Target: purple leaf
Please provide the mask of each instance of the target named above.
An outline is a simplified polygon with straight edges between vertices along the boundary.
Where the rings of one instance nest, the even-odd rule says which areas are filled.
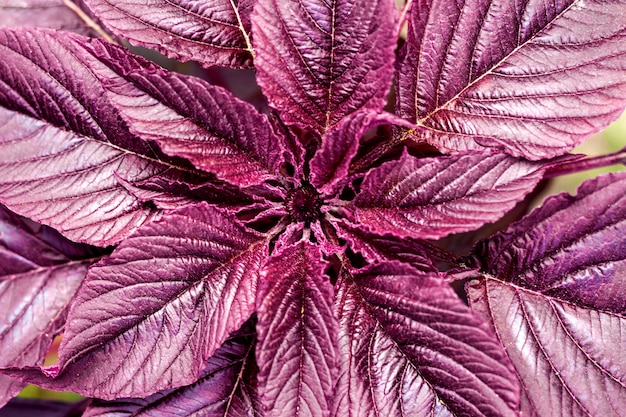
[[[209,202],[219,207],[236,207],[247,206],[254,203],[254,198],[232,185],[219,181],[207,176],[190,175],[186,172],[170,170],[142,181],[131,182],[117,176],[118,181],[130,192],[142,202],[153,202],[159,209],[174,210],[185,205],[196,204],[202,201]]]
[[[115,174],[133,181],[141,181],[171,168],[167,163],[160,163],[150,147],[133,136],[120,121],[115,110],[106,99],[106,93],[82,60],[75,55],[77,46],[68,38],[52,32],[36,31],[0,31],[0,47],[4,58],[0,64],[0,186],[2,202],[18,213],[54,227],[71,239],[105,246],[119,242],[145,221],[154,217],[157,212],[142,204],[116,181]]]
[[[0,0],[0,28],[25,27],[42,27],[60,30],[70,31],[85,35],[89,35],[93,33],[87,25],[76,13],[66,6],[64,0]]]
[[[0,417],[20,417],[25,416],[48,417],[80,417],[86,406],[86,400],[79,403],[70,403],[58,401],[24,398],[15,398],[6,406],[0,410]]]
[[[370,111],[366,112],[360,112],[346,117],[334,127],[324,134],[322,138],[322,148],[316,153],[311,162],[311,183],[323,192],[332,193],[333,185],[347,176],[350,163],[356,154],[359,146],[359,139],[370,129],[386,124],[391,124],[409,126],[411,125],[391,114]]]
[[[96,260],[81,260],[95,255],[65,240],[56,233],[35,232],[23,221],[0,205],[0,352],[0,367],[15,366],[33,366],[42,364],[46,353],[53,339],[62,329],[69,304],[85,276],[88,266]],[[5,376],[0,376],[0,407],[18,393],[26,385]]]
[[[238,185],[246,186],[260,183],[265,180],[279,176],[282,148],[280,139],[274,134],[266,116],[257,113],[252,106],[236,98],[226,90],[213,86],[198,78],[167,72],[122,48],[100,41],[85,43],[83,39],[75,39],[73,44],[77,55],[87,61],[94,72],[98,73],[99,80],[115,110],[129,126],[129,130],[142,139],[156,142],[165,154],[186,158],[198,168]]]
[[[15,31],[0,33],[0,48],[6,58],[0,64],[0,184],[2,202],[18,213],[54,227],[72,239],[105,246],[119,242],[144,222],[159,213],[118,183],[117,177],[132,183],[143,181],[171,170],[193,171],[187,162],[167,158],[155,151],[154,147],[138,138],[135,133],[145,134],[148,139],[158,139],[155,135],[166,135],[169,140],[166,145],[173,148],[191,138],[204,138],[190,144],[194,149],[186,149],[189,156],[202,160],[201,169],[212,164],[231,171],[218,173],[227,179],[241,183],[259,182],[271,175],[267,169],[277,170],[280,163],[269,125],[262,116],[250,112],[252,107],[233,100],[230,119],[215,100],[227,101],[227,94],[193,78],[169,74],[120,48],[96,40],[46,31]],[[218,137],[196,123],[208,126],[217,119],[225,135],[234,133],[235,137]],[[193,111],[189,106],[198,100],[205,105]],[[142,124],[139,115],[152,117],[152,123]],[[176,89],[164,85],[166,79],[174,83]],[[252,138],[252,133],[262,135],[263,141]],[[121,120],[133,117],[131,126]],[[208,158],[211,151],[219,154],[214,159]],[[221,154],[227,152],[232,156],[225,159]],[[166,101],[161,103],[148,93]],[[32,148],[39,149],[33,156]]]
[[[208,360],[231,332],[239,328],[254,310],[258,273],[266,250],[265,237],[245,228],[229,215],[203,203],[163,215],[159,221],[146,224],[119,246],[110,257],[91,268],[85,282],[76,296],[69,314],[64,338],[59,351],[59,366],[40,371],[32,369],[10,371],[11,376],[57,390],[69,389],[78,393],[104,399],[146,396],[160,390],[193,383]]]
[[[409,266],[395,262],[388,262],[369,267],[354,274],[344,270],[339,285],[337,307],[340,324],[341,372],[336,390],[334,416],[421,416],[431,415],[454,416],[516,416],[519,394],[515,376],[503,350],[487,325],[468,309],[445,282],[437,275],[418,271]]]
[[[306,416],[315,417],[328,416],[333,395],[337,361],[336,342],[337,323],[332,310],[333,288],[324,272],[327,263],[323,261],[318,247],[306,242],[301,242],[293,246],[287,247],[280,253],[270,258],[263,272],[263,279],[259,289],[258,313],[259,321],[257,327],[259,343],[257,354],[261,400],[267,416]]]
[[[564,194],[547,199],[543,205],[505,231],[478,245],[474,254],[482,272],[478,280],[472,281],[468,287],[471,306],[491,322],[514,365],[525,389],[524,414],[543,416],[621,416],[626,406],[626,359],[622,353],[626,342],[626,212],[626,173],[601,176],[583,184],[575,197]]]
[[[390,232],[402,237],[409,236],[426,239],[443,237],[449,234],[473,230],[488,222],[496,221],[532,190],[543,177],[545,169],[553,165],[554,161],[530,162],[500,153],[487,153],[471,152],[448,157],[418,159],[404,153],[399,161],[392,161],[370,171],[362,184],[361,191],[354,200],[358,220],[373,231],[380,233]]]
[[[70,239],[105,246],[119,242],[144,222],[155,217],[159,212],[142,203],[118,183],[115,177],[116,173],[140,182],[168,168],[137,156],[131,151],[118,149],[108,144],[57,128],[46,122],[18,114],[0,107],[0,201],[15,211],[32,219],[54,227]],[[33,148],[37,149],[37,154],[32,153]]]
[[[516,2],[509,0],[469,0],[461,2],[446,0],[417,0],[412,4],[408,36],[398,76],[398,114],[419,125],[409,136],[415,141],[427,141],[446,153],[486,147],[502,149],[515,156],[537,159],[562,155],[588,136],[606,126],[620,115],[626,103],[626,21],[624,17],[622,0],[572,0]]]
[[[360,110],[382,110],[393,72],[393,54],[396,43],[395,7],[392,1],[380,0],[344,0],[328,3],[322,0],[308,0],[299,2],[270,0],[260,0],[255,7],[252,17],[255,53],[255,63],[258,73],[258,80],[271,105],[279,111],[284,122],[315,131],[322,134],[350,114]]]
[[[183,61],[195,60],[207,67],[217,65],[238,68],[250,66],[252,50],[249,37],[250,25],[250,15],[254,0],[213,0],[209,2],[200,2],[188,0],[151,0],[147,1],[131,0],[84,0],[100,20],[111,32],[128,40],[133,44],[155,49],[169,57]]]
[[[254,384],[255,378],[254,349],[254,333],[237,332],[222,345],[209,360],[207,366],[202,372],[198,381],[193,384],[174,389],[162,391],[144,399],[124,399],[112,402],[96,401],[84,412],[83,417],[163,417],[197,415],[221,417],[255,417],[260,415],[260,407],[257,402]],[[249,331],[253,331],[253,326],[243,326]]]
[[[343,221],[335,223],[339,236],[347,240],[350,244],[350,248],[356,252],[360,252],[367,261],[374,262],[383,262],[393,260],[404,262],[423,272],[431,272],[435,273],[438,269],[433,265],[439,254],[438,252],[434,253],[434,246],[425,244],[426,242],[408,238],[400,239],[392,235],[380,235],[368,232],[361,227]]]

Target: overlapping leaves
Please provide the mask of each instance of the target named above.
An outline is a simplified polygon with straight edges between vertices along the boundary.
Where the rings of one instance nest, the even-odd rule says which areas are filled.
[[[488,147],[501,149],[510,154],[536,160],[559,155],[618,117],[626,104],[626,23],[623,0],[573,0],[517,2],[506,0],[470,0],[459,2],[444,0],[415,0],[411,9],[408,34],[398,75],[398,113],[419,125],[410,135],[413,140],[426,141],[447,152]]]
[[[393,2],[352,0],[285,2],[269,0],[247,1],[188,2],[152,0],[149,10],[133,0],[87,2],[111,32],[181,60],[235,67],[254,65],[271,109],[267,117],[226,91],[198,79],[168,72],[108,42],[48,31],[0,31],[0,162],[0,200],[17,212],[50,225],[75,240],[119,247],[92,268],[71,303],[58,366],[38,367],[48,336],[42,339],[34,360],[0,362],[6,376],[113,401],[92,406],[86,414],[155,415],[202,412],[220,415],[375,416],[441,415],[452,416],[609,415],[624,407],[624,364],[618,353],[622,341],[624,269],[624,176],[607,177],[584,187],[579,197],[554,199],[509,230],[478,246],[460,272],[479,277],[468,289],[473,312],[461,300],[436,268],[438,260],[453,261],[457,257],[422,240],[474,229],[499,218],[534,189],[549,168],[581,138],[607,124],[624,106],[624,17],[621,0],[514,4],[509,0],[452,2],[446,0],[414,1],[410,9],[408,34],[396,72],[397,116],[382,112],[393,71],[398,28]],[[17,227],[20,243],[0,252],[13,274],[30,275],[34,267],[17,249],[32,235]],[[419,146],[379,159],[407,138],[426,142],[454,155],[425,157]],[[50,310],[49,331],[60,331],[56,318],[64,308]],[[383,124],[396,124],[382,133],[365,131]],[[73,265],[61,249],[60,269]],[[578,381],[572,375],[579,370],[588,380]]]
[[[2,352],[0,367],[41,365],[52,340],[62,330],[70,303],[83,280],[88,268],[98,257],[98,252],[66,240],[53,231],[27,222],[0,206],[0,348]],[[5,376],[0,376],[0,407],[21,390],[25,384],[20,383]]]
[[[128,40],[134,44],[155,49],[170,57],[183,61],[195,60],[207,66],[218,65],[239,68],[249,66],[252,56],[250,41],[250,15],[253,4],[253,0],[222,0],[207,2],[200,2],[185,0],[166,1],[162,0],[139,1],[133,0],[116,1],[104,0],[86,0],[87,4],[111,32]]]
[[[545,204],[518,223],[477,246],[472,256],[480,268],[479,278],[469,286],[470,304],[490,321],[520,376],[526,394],[523,411],[529,415],[545,416],[590,415],[619,416],[626,405],[626,363],[622,354],[626,338],[626,296],[624,290],[626,283],[626,202],[624,194],[626,187],[626,175],[622,173],[604,176],[587,182],[579,189],[576,197],[565,195],[550,198]]]

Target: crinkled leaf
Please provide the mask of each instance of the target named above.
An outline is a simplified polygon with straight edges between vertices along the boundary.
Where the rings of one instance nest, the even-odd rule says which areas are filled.
[[[157,211],[143,204],[116,181],[115,174],[132,181],[141,181],[171,168],[170,164],[157,161],[158,157],[149,146],[132,135],[120,120],[116,110],[106,98],[106,92],[84,61],[76,56],[78,45],[60,33],[31,30],[2,30],[0,34],[0,49],[4,58],[0,63],[0,192],[2,202],[18,213],[52,226],[71,239],[106,246],[120,241],[145,221],[154,217]]]
[[[192,168],[187,162],[167,158],[134,134],[164,135],[176,145],[191,137],[198,139],[187,152],[203,161],[201,169],[211,163],[208,152],[218,153],[214,160],[223,168],[234,162],[238,168],[222,174],[234,181],[241,177],[243,182],[260,182],[267,167],[255,160],[254,151],[265,147],[271,155],[280,155],[271,143],[270,127],[262,116],[250,112],[251,106],[232,104],[243,113],[234,112],[233,119],[219,119],[225,112],[209,112],[216,107],[209,85],[193,78],[169,74],[120,48],[95,40],[48,31],[17,30],[0,33],[0,47],[5,58],[0,65],[0,170],[0,188],[3,202],[19,213],[56,228],[72,239],[103,245],[117,243],[157,212],[122,186],[116,178],[122,178],[129,182],[141,182],[173,169],[189,172]],[[195,122],[210,125],[215,118],[228,133],[242,134],[248,146],[241,149],[224,138],[213,135]],[[196,100],[205,105],[196,109],[195,115],[189,115]],[[267,165],[276,168],[279,158],[271,157]],[[266,141],[259,140],[251,132],[241,133],[247,126]],[[166,101],[159,104],[148,92]],[[226,100],[227,94],[220,90],[216,95]],[[176,86],[164,87],[166,78]],[[231,153],[231,158],[222,157],[221,153]],[[139,113],[148,120],[137,120]],[[132,127],[127,124],[134,115]]]
[[[97,255],[88,249],[67,241],[54,232],[44,229],[38,231],[32,228],[17,216],[0,206],[0,352],[0,367],[13,366],[33,366],[42,364],[46,353],[55,335],[62,329],[69,304],[85,276],[88,266],[95,260],[80,260]],[[21,390],[25,384],[0,375],[0,407]]]
[[[168,72],[138,56],[133,55],[124,49],[101,41],[86,42],[82,37],[68,40],[62,37],[61,42],[72,44],[76,59],[86,63],[97,76],[116,112],[129,125],[129,130],[144,140],[154,141],[168,155],[186,158],[198,168],[238,185],[248,186],[279,175],[282,148],[280,138],[275,136],[266,116],[260,114],[250,105],[238,99],[224,89],[213,86],[198,78]]]
[[[354,202],[357,219],[373,231],[380,233],[390,232],[403,237],[410,236],[418,238],[439,238],[449,234],[473,230],[488,222],[496,221],[532,190],[543,177],[545,169],[553,165],[553,161],[531,162],[499,153],[466,152],[455,156],[418,159],[406,153],[397,161],[390,161],[368,173]]]
[[[424,241],[407,238],[400,239],[392,235],[380,235],[369,232],[363,228],[345,221],[335,222],[338,235],[349,242],[350,248],[355,252],[360,252],[365,259],[370,262],[377,262],[395,260],[406,263],[421,271],[427,272],[436,272],[437,269],[434,264],[440,254],[434,246],[428,244]]]
[[[263,236],[246,228],[226,213],[204,203],[164,214],[159,221],[147,223],[118,247],[111,256],[92,267],[70,310],[64,338],[59,351],[59,365],[43,369],[43,373],[36,369],[13,370],[10,375],[53,389],[68,389],[84,395],[105,399],[146,396],[160,390],[193,383],[209,359],[231,332],[239,328],[254,311],[258,275],[266,249]]]
[[[92,32],[88,26],[75,12],[65,5],[64,0],[0,0],[0,28],[23,27],[42,27],[60,30],[70,31],[89,36]],[[82,2],[73,2],[79,4]]]
[[[469,0],[461,2],[446,0],[416,0],[412,6],[408,36],[398,74],[398,113],[419,125],[410,137],[415,140],[428,142],[447,152],[481,148],[500,148],[515,156],[537,159],[564,154],[574,146],[618,117],[626,104],[626,17],[623,0],[561,0],[555,1]]]
[[[254,202],[254,198],[235,186],[215,179],[209,176],[196,175],[181,171],[171,170],[141,181],[127,181],[116,174],[120,183],[137,198],[143,202],[152,202],[160,209],[173,210],[189,204],[196,204],[205,201],[221,207],[235,207],[248,206]]]
[[[201,2],[190,0],[84,0],[100,20],[111,32],[128,40],[133,44],[155,49],[169,57],[182,61],[196,60],[205,66],[217,65],[238,68],[251,66],[251,55],[252,51],[249,38],[250,24],[250,15],[254,0],[216,0]]]
[[[344,270],[340,282],[336,305],[340,323],[341,372],[336,389],[334,415],[339,416],[502,416],[516,416],[519,394],[515,376],[502,348],[488,326],[463,303],[454,292],[439,276],[419,271],[407,265],[396,262],[384,262],[352,274]]]
[[[254,331],[252,325],[244,325],[244,329],[233,334],[215,353],[209,360],[207,366],[202,372],[197,382],[179,388],[162,391],[145,398],[123,399],[111,402],[95,401],[84,413],[82,417],[163,417],[196,415],[222,417],[255,417],[260,415],[260,408],[256,396],[255,377],[256,367],[254,361]]]
[[[477,245],[474,256],[483,273],[468,286],[471,305],[490,321],[517,370],[527,395],[524,412],[530,415],[547,416],[620,416],[626,407],[626,359],[622,353],[626,344],[626,199],[626,174],[620,173],[599,177],[583,184],[575,197],[564,194],[547,199],[543,206],[503,232]]]
[[[279,111],[283,120],[287,123],[314,130],[321,134],[350,114],[358,110],[381,110],[392,78],[394,51],[396,43],[395,6],[391,0],[344,0],[329,2],[322,0],[289,1],[271,0],[259,0],[252,15],[256,67],[258,72],[258,80],[271,105]]]
[[[322,259],[320,249],[316,246],[307,242],[301,242],[293,246],[285,247],[283,251],[270,258],[262,274],[263,279],[259,289],[257,362],[259,367],[259,389],[266,416],[308,416],[315,417],[328,416],[334,391],[337,357],[336,339],[337,325],[332,309],[333,288],[324,272],[327,265]]]
[[[357,152],[360,138],[370,129],[386,124],[402,124],[406,126],[411,125],[391,114],[372,111],[366,111],[347,116],[331,129],[323,135],[321,149],[315,155],[311,161],[311,183],[322,192],[331,193],[334,184],[347,176],[350,164]]]

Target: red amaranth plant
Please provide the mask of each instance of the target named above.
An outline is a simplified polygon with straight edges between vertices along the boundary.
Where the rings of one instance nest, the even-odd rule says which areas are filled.
[[[0,21],[0,178],[0,404],[6,404],[27,382],[92,397],[84,416],[161,416],[184,415],[255,416],[618,416],[626,407],[626,362],[621,352],[626,342],[626,173],[609,174],[583,183],[577,196],[557,195],[515,223],[508,215],[497,233],[478,242],[470,253],[453,254],[455,236],[497,221],[529,196],[544,178],[601,164],[623,162],[623,152],[596,160],[567,154],[574,146],[618,117],[626,105],[626,3],[622,0],[513,1],[509,0],[417,0],[398,11],[393,0],[239,0],[188,1],[86,0],[85,8],[62,9],[31,0],[20,10],[0,1],[2,13],[11,9],[11,21]],[[104,34],[90,16],[114,36],[182,61],[195,60],[205,67],[253,68],[268,105],[263,111],[202,79],[166,70],[112,42],[58,30],[6,26],[46,25]],[[62,333],[58,364],[43,367],[43,358],[54,337]],[[48,7],[49,21],[28,21],[35,7]],[[76,24],[75,10],[91,25]],[[407,35],[398,36],[407,21]]]

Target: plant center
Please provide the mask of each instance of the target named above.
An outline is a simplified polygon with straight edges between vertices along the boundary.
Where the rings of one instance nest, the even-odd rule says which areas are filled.
[[[316,189],[311,185],[305,182],[300,188],[294,189],[288,192],[285,204],[286,209],[290,216],[295,221],[311,222],[321,218],[322,216],[321,210],[322,200]]]

